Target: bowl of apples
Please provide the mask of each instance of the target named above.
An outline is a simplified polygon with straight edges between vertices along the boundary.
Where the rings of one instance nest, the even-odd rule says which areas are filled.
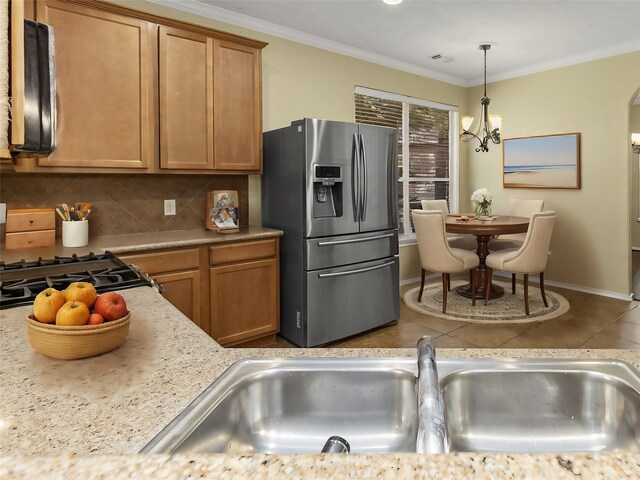
[[[63,292],[50,288],[39,293],[34,301],[34,314],[27,316],[27,337],[32,348],[42,354],[53,358],[69,360],[90,357],[111,351],[122,344],[129,333],[130,315],[124,298],[116,292],[109,292],[98,295],[93,285],[87,282],[73,282]]]

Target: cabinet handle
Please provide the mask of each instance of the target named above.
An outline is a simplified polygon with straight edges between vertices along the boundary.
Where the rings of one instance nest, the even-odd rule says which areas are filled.
[[[34,222],[34,220],[33,219],[29,219],[29,224],[33,224]]]

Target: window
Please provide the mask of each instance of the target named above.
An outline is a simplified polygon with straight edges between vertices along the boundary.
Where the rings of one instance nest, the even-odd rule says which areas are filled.
[[[398,202],[400,234],[410,238],[415,235],[411,220],[410,209],[421,209],[421,200],[432,199],[447,199],[451,211],[457,211],[458,183],[458,111],[457,107],[406,96],[356,86],[355,91],[355,122],[398,128],[398,165],[399,195]]]

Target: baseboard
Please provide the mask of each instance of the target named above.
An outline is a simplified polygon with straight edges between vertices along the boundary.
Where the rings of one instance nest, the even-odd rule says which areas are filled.
[[[633,293],[626,295],[614,292],[586,287],[554,281],[545,280],[545,285],[548,286],[562,288],[611,298],[628,301],[633,301]],[[413,283],[420,282],[420,277],[400,281],[400,287]],[[427,280],[432,280],[440,278],[441,274],[436,273],[425,276]],[[511,278],[511,274],[504,272],[497,272],[493,275],[501,277]],[[539,284],[538,276],[530,276],[530,283],[535,284]]]
[[[554,281],[552,281],[545,279],[545,286],[557,287],[587,293],[621,300],[632,301],[633,294],[631,292],[628,296],[620,293],[586,287]],[[530,275],[530,283],[535,284],[539,284],[539,277],[536,275]],[[511,274],[506,272],[498,272],[493,275],[501,277],[511,278]]]

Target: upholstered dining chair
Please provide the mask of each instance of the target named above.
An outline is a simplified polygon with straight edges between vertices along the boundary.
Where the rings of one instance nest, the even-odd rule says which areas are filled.
[[[421,266],[421,284],[418,301],[421,301],[424,289],[426,270],[436,273],[442,273],[443,295],[443,301],[442,314],[446,313],[447,301],[447,293],[450,287],[450,274],[474,269],[471,275],[472,282],[472,305],[475,305],[475,295],[477,287],[475,269],[479,264],[479,258],[475,253],[465,250],[450,247],[445,235],[445,215],[439,210],[412,210],[412,217],[416,234]]]
[[[531,218],[531,215],[535,212],[541,212],[544,208],[544,200],[520,199],[510,199],[510,210],[509,214],[512,216]],[[520,248],[524,242],[527,233],[518,233],[516,234],[506,234],[494,239],[489,242],[489,250],[496,251],[512,248]]]
[[[549,306],[545,295],[544,284],[544,272],[547,263],[549,246],[556,216],[555,211],[533,212],[523,245],[519,248],[505,249],[497,252],[491,253],[486,257],[485,262],[488,268],[487,281],[487,295],[485,299],[485,305],[487,304],[492,277],[493,270],[499,270],[512,273],[512,293],[515,293],[515,283],[516,273],[524,273],[524,290],[525,312],[529,316],[528,287],[528,278],[529,274],[539,273],[541,294],[545,307]]]
[[[451,234],[447,233],[446,236],[448,242],[451,247],[456,248],[475,251],[477,248],[477,242],[474,236],[470,235]],[[421,205],[423,210],[438,210],[442,211],[445,218],[449,213],[448,204],[446,200],[443,199],[439,200],[421,200]]]

